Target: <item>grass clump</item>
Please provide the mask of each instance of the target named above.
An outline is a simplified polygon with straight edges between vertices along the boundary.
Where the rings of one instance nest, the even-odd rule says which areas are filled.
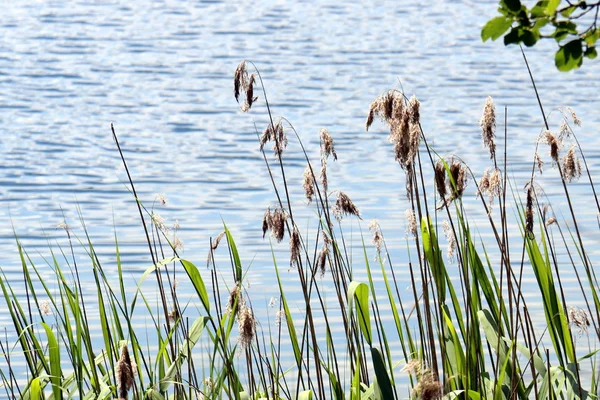
[[[538,140],[523,203],[509,181],[506,150],[507,122],[504,118],[504,145],[497,143],[497,113],[492,98],[486,98],[480,125],[491,163],[479,180],[457,155],[441,156],[429,145],[420,123],[422,115],[418,99],[389,89],[370,104],[365,129],[374,129],[377,117],[387,127],[394,156],[404,174],[409,208],[406,212],[408,252],[417,256],[395,265],[380,225],[375,221],[368,225],[377,256],[373,262],[362,235],[362,259],[353,261],[343,219],[361,219],[359,208],[343,190],[330,190],[326,166],[338,158],[333,137],[325,128],[319,132],[320,159],[313,163],[293,125],[284,118],[274,119],[260,73],[251,62],[242,62],[235,71],[234,94],[245,113],[263,97],[269,125],[256,137],[272,184],[275,203],[266,209],[262,227],[263,238],[269,232],[279,296],[275,330],[259,320],[246,289],[244,268],[232,233],[227,227],[210,243],[207,271],[178,255],[181,242],[169,240],[163,219],[140,203],[114,128],[112,132],[136,201],[152,262],[133,290],[127,289],[116,236],[117,279],[107,276],[86,230],[79,238],[65,225],[70,247],[58,257],[52,252],[48,263],[54,276],[46,277],[16,240],[23,273],[24,298],[16,292],[17,283],[2,274],[0,286],[16,334],[13,343],[0,343],[5,363],[0,369],[3,387],[9,397],[29,398],[276,399],[454,399],[597,398],[596,339],[600,339],[598,283],[567,184],[586,174],[600,214],[594,184],[581,147],[570,125],[581,123],[571,109],[562,110],[563,122],[558,134],[552,133],[540,102],[545,127]],[[306,163],[302,181],[303,192],[316,215],[313,229],[303,234],[294,213],[284,161],[289,141],[297,141]],[[551,161],[556,166],[572,222],[559,221],[544,201],[538,178],[542,167],[539,145],[548,145]],[[300,288],[299,313],[291,312],[274,248],[288,238],[290,267]],[[486,241],[475,236],[464,200],[468,183],[474,185],[492,237]],[[92,268],[95,301],[93,313],[80,279],[81,261],[75,254],[76,244],[86,251],[85,268]],[[526,268],[532,270],[544,322],[533,315],[523,281]],[[561,276],[572,268],[583,307],[574,308]],[[177,281],[185,279],[194,291],[194,304],[182,302],[177,295]],[[225,277],[214,256],[218,250],[228,253],[232,275]],[[158,295],[154,302],[141,287],[153,276]],[[398,272],[410,275],[411,290],[400,288]],[[150,322],[141,330],[136,327],[141,312]],[[591,337],[587,347],[576,339],[581,331]],[[403,378],[412,389],[407,393],[398,387]],[[367,274],[363,282],[356,279],[357,267]],[[446,236],[446,258],[439,237]],[[265,146],[271,142],[274,162]],[[333,332],[342,328],[344,341]],[[102,331],[95,333],[96,315]],[[54,280],[57,292],[49,289]]]

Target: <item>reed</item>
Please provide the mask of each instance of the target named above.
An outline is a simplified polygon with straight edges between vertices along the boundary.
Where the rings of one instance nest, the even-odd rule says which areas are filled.
[[[353,258],[345,219],[362,224],[360,205],[328,179],[327,164],[338,161],[334,137],[326,128],[319,132],[320,158],[312,161],[296,129],[286,118],[275,118],[260,71],[248,60],[234,70],[234,96],[242,112],[253,112],[252,105],[264,101],[269,124],[256,138],[273,187],[273,203],[267,207],[261,229],[266,246],[270,246],[280,296],[269,304],[275,308],[275,326],[256,313],[247,289],[244,266],[232,232],[226,226],[209,244],[206,271],[180,256],[181,239],[171,235],[162,218],[139,199],[115,130],[111,124],[113,138],[126,170],[152,262],[133,287],[124,274],[117,234],[114,239],[117,279],[108,277],[81,217],[82,237],[63,224],[69,247],[49,247],[46,267],[35,264],[16,238],[17,253],[22,266],[23,282],[10,281],[3,270],[0,275],[0,286],[15,335],[0,343],[4,363],[0,368],[3,389],[9,398],[258,399],[509,399],[544,398],[593,399],[598,394],[597,344],[600,339],[600,299],[593,254],[582,231],[569,189],[571,183],[586,175],[599,213],[600,207],[588,163],[572,128],[582,123],[571,108],[559,110],[562,120],[559,130],[552,131],[533,81],[545,125],[533,151],[531,175],[527,182],[510,181],[506,150],[508,131],[507,109],[502,123],[492,98],[485,99],[480,123],[483,147],[490,153],[490,164],[479,180],[458,154],[441,156],[431,147],[419,121],[425,116],[417,99],[393,88],[374,99],[366,114],[366,129],[388,129],[394,157],[406,179],[404,191],[411,207],[405,212],[407,261],[394,261],[379,222],[368,223],[372,244],[361,234],[361,259]],[[297,184],[285,174],[289,141],[298,143],[306,164],[301,183],[309,207],[314,209],[313,229],[303,230],[293,208],[290,187]],[[568,206],[569,219],[558,215],[545,201],[539,178],[543,163],[539,148],[546,147]],[[294,273],[301,295],[292,309],[282,281],[276,248],[284,241],[289,242],[289,258],[283,260]],[[474,233],[473,225],[480,222],[464,204],[468,185],[474,185],[491,237],[488,241]],[[572,307],[563,279],[571,268],[585,307]],[[93,270],[94,302],[83,288],[79,273],[84,268]],[[180,301],[177,287],[183,279],[194,290],[195,304]],[[523,278],[530,269],[538,286],[524,293]],[[398,275],[409,273],[412,286],[407,292],[400,286]],[[156,287],[157,299],[149,298],[145,285]],[[221,265],[216,251],[228,255],[229,265]],[[497,143],[499,126],[504,126],[504,143]],[[544,324],[531,312],[537,307],[543,314]],[[140,330],[140,314],[148,315],[147,324]],[[101,340],[93,339],[98,318]],[[356,279],[358,270],[367,274],[362,282]],[[344,341],[334,333],[341,325]],[[515,188],[526,186],[522,195]]]

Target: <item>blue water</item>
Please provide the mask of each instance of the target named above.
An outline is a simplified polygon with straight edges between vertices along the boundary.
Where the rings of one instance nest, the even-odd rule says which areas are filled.
[[[330,189],[345,191],[359,207],[365,220],[360,226],[367,237],[367,220],[378,219],[386,235],[395,265],[402,272],[401,289],[411,285],[406,273],[404,175],[394,160],[385,128],[378,122],[366,133],[364,123],[371,100],[393,86],[420,98],[423,129],[439,154],[460,156],[480,176],[490,162],[481,142],[478,122],[487,95],[494,97],[500,116],[508,106],[508,156],[517,193],[526,182],[537,137],[544,126],[519,48],[503,46],[502,41],[481,43],[480,28],[495,15],[496,1],[291,2],[263,1],[231,2],[166,2],[11,2],[4,4],[0,32],[0,153],[0,264],[10,280],[18,283],[20,266],[14,236],[15,232],[38,266],[49,255],[48,244],[66,246],[66,234],[56,226],[65,219],[75,235],[84,236],[78,217],[79,209],[106,270],[115,274],[114,230],[118,236],[126,273],[133,283],[150,264],[135,204],[126,184],[127,179],[110,133],[110,122],[114,122],[141,200],[150,207],[161,192],[168,204],[155,206],[170,226],[177,220],[181,226],[178,235],[184,243],[183,256],[204,267],[210,238],[219,234],[224,220],[235,236],[247,273],[249,292],[258,313],[264,315],[270,296],[277,296],[269,242],[262,239],[261,223],[264,210],[276,200],[257,144],[254,123],[261,131],[267,122],[262,93],[249,115],[240,112],[233,96],[233,71],[242,58],[255,62],[261,72],[274,113],[290,119],[313,158],[318,161],[318,131],[327,127],[335,139],[339,161],[329,165]],[[559,106],[573,106],[584,125],[576,130],[592,171],[599,170],[598,62],[586,60],[583,69],[570,73],[559,73],[552,62],[556,44],[543,42],[527,52],[547,112]],[[314,211],[302,197],[301,179],[305,164],[294,139],[284,157],[296,217],[301,228],[314,228]],[[287,271],[287,244],[275,245],[293,307],[300,306],[296,271]],[[541,182],[551,198],[561,192],[545,148],[546,171]],[[217,258],[225,281],[231,286],[227,254],[222,249]],[[84,288],[93,286],[90,262],[81,266]],[[577,211],[583,220],[596,216],[583,198]],[[358,244],[360,225],[349,220],[343,223]],[[354,266],[358,277],[364,277],[364,263],[358,248]],[[476,204],[473,184],[467,190],[466,204]],[[483,221],[478,228],[483,238],[491,235]],[[8,324],[8,314],[0,312],[0,325]],[[485,221],[480,209],[474,206],[471,213]],[[588,193],[574,184],[573,193]],[[554,130],[561,122],[554,111]],[[184,287],[182,297],[193,297]],[[565,204],[557,197],[555,207]]]

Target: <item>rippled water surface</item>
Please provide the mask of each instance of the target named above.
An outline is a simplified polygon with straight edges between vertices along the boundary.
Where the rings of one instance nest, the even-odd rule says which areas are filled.
[[[457,154],[480,176],[490,162],[481,144],[478,123],[486,96],[494,96],[500,116],[508,106],[508,155],[516,192],[520,192],[528,174],[542,120],[519,48],[480,42],[480,27],[495,14],[496,1],[283,2],[273,1],[220,2],[164,1],[148,2],[9,2],[4,5],[0,31],[0,116],[2,129],[0,167],[0,263],[10,280],[20,279],[14,231],[38,264],[49,255],[48,243],[66,245],[65,232],[55,227],[65,218],[75,234],[82,235],[78,214],[79,209],[107,271],[115,273],[114,230],[118,236],[126,272],[133,282],[149,265],[142,228],[110,130],[110,121],[114,122],[141,200],[151,207],[158,193],[164,194],[168,204],[155,206],[169,226],[178,220],[186,258],[204,266],[210,237],[218,235],[225,220],[238,242],[254,303],[262,308],[277,293],[268,240],[262,240],[261,223],[264,209],[276,201],[257,143],[254,123],[261,131],[267,123],[262,93],[249,115],[241,113],[233,96],[233,70],[242,59],[252,60],[260,69],[274,113],[290,119],[315,161],[318,156],[318,131],[325,126],[335,138],[339,161],[330,165],[330,187],[348,192],[367,221],[377,217],[387,237],[398,269],[406,268],[404,174],[394,160],[385,128],[377,122],[367,133],[363,126],[371,100],[391,87],[402,87],[408,95],[415,93],[421,101],[423,130],[439,154]],[[554,43],[542,43],[527,52],[547,112],[558,106],[572,106],[584,123],[578,132],[594,175],[598,172],[600,114],[598,108],[600,63],[586,60],[583,69],[569,74],[556,72],[553,60]],[[307,206],[300,189],[304,165],[298,144],[293,139],[284,160],[299,226],[314,228],[314,208]],[[287,272],[286,244],[275,245],[290,295],[298,294],[295,271]],[[545,189],[550,196],[561,193],[545,149]],[[92,286],[91,265],[82,264],[84,286]],[[364,264],[358,251],[354,266],[359,277],[364,275]],[[224,277],[230,277],[226,253],[219,255]],[[584,220],[596,217],[591,208],[577,207]],[[359,224],[345,220],[344,225],[358,239]],[[406,272],[402,274],[401,288],[410,285]],[[9,322],[6,312],[0,314],[0,326]],[[489,237],[486,225],[481,223],[480,235]],[[483,217],[481,210],[474,207],[471,215]],[[475,188],[467,191],[473,204]],[[573,193],[588,194],[574,185]],[[367,236],[367,222],[360,225]]]

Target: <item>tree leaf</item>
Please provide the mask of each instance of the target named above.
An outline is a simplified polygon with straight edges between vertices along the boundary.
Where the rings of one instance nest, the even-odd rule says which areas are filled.
[[[501,2],[501,6],[513,12],[517,12],[521,10],[521,4],[520,0],[502,0]]]
[[[565,72],[577,68],[581,65],[583,53],[581,40],[577,39],[570,42],[563,46],[561,46],[555,57],[555,64],[557,68],[561,71]]]
[[[597,56],[597,51],[595,47],[588,47],[584,53],[585,57],[592,59],[595,59]]]
[[[499,16],[492,19],[486,23],[481,32],[481,37],[484,42],[490,39],[495,40],[501,36],[510,28],[512,23],[512,19],[503,16]]]

